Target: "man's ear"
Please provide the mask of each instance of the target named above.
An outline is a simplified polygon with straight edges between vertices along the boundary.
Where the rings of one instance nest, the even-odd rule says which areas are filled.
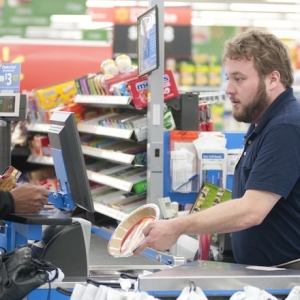
[[[271,72],[268,77],[269,77],[269,84],[275,87],[276,86],[280,83],[280,74],[279,72],[275,70],[276,71]]]

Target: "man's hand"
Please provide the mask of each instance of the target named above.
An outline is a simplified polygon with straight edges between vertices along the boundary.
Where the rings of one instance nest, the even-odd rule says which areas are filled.
[[[29,184],[24,184],[11,190],[11,193],[14,199],[15,207],[15,213],[23,213],[34,214],[39,213],[43,209],[44,205],[48,203],[49,189],[48,191],[47,186],[40,186]]]
[[[177,241],[180,235],[180,228],[176,228],[181,224],[175,219],[177,218],[169,220],[159,220],[151,222],[143,231],[143,233],[146,237],[142,244],[134,251],[134,255],[138,255],[142,252],[148,247],[150,247],[156,250],[167,250],[171,248]]]

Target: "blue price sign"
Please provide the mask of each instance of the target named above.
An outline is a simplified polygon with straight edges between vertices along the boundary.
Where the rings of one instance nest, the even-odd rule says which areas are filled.
[[[21,64],[19,63],[0,63],[0,92],[13,93],[19,93],[20,87],[20,80]]]

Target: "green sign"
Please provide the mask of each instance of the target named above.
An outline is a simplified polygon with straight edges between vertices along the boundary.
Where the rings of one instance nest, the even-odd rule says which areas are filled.
[[[29,0],[20,4],[18,0],[5,0],[3,10],[3,15],[4,25],[9,26],[48,26],[50,23],[50,16],[54,14],[60,14],[62,15],[67,14],[74,15],[81,14],[85,14],[86,10],[85,0],[61,0],[57,1],[39,0]]]
[[[109,31],[104,29],[94,29],[92,30],[83,30],[83,40],[87,40],[102,41],[108,41],[109,39]]]

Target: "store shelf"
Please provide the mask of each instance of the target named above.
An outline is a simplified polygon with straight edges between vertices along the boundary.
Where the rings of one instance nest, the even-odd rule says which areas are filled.
[[[95,211],[112,218],[118,221],[122,221],[124,219],[129,215],[125,213],[117,210],[115,209],[102,204],[100,204],[96,202],[94,202],[94,207]]]
[[[111,127],[99,126],[98,122],[116,114],[111,114],[104,117],[102,115],[101,117],[86,121],[82,122],[79,122],[77,125],[78,131],[82,133],[86,133],[98,135],[115,138],[120,139],[130,140],[143,141],[147,138],[147,126],[140,127],[133,130],[131,129],[124,129]]]
[[[112,174],[106,174],[110,172],[109,171],[109,170],[97,172],[89,170],[87,170],[87,175],[89,180],[98,183],[106,185],[123,191],[128,192],[136,193],[145,192],[146,188],[146,170],[141,170],[140,173],[136,174],[136,176],[131,176],[130,178],[124,179],[117,178],[117,176],[118,172],[112,172]],[[126,171],[126,168],[124,168],[124,172]],[[119,172],[123,171],[123,170],[119,170]]]
[[[50,124],[40,123],[32,123],[27,125],[27,130],[33,132],[48,133],[50,126]]]
[[[133,108],[134,110],[134,107],[130,105],[131,101],[131,97],[127,96],[112,96],[104,95],[106,96],[100,95],[79,95],[79,94],[75,96],[74,102],[79,104],[91,106],[96,107],[110,107]]]
[[[113,209],[117,211],[120,211],[126,214],[131,213],[135,209],[146,203],[146,193],[144,193],[137,195],[112,188],[104,186],[92,191],[92,195],[94,202],[105,206],[106,207]]]
[[[137,165],[143,165],[143,162],[140,157],[141,155],[144,156],[142,152],[140,152],[136,154],[129,154],[118,151],[109,150],[82,145],[82,150],[84,155],[91,156],[98,158],[109,160],[116,163],[128,164]],[[146,149],[144,152],[146,156]]]
[[[209,86],[179,86],[178,89],[181,92],[213,92],[222,91],[223,89],[223,87],[217,86],[213,87]]]
[[[54,165],[53,158],[49,156],[42,156],[32,155],[32,154],[28,157],[27,162],[37,164],[50,165]]]

